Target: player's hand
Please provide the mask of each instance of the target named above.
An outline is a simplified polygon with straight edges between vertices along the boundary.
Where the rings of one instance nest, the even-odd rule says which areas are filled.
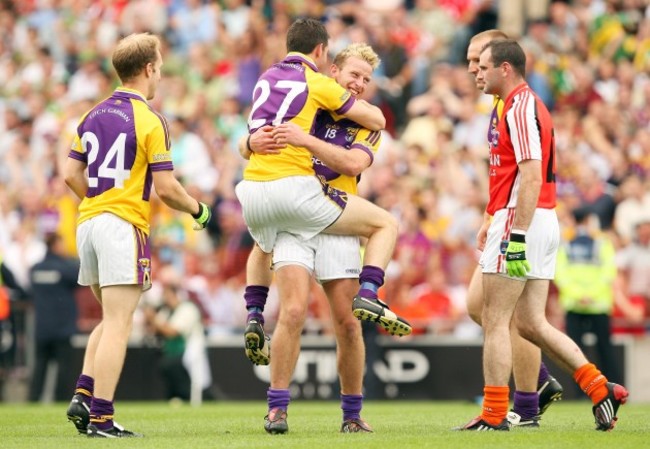
[[[195,222],[193,225],[193,229],[198,231],[204,229],[207,225],[210,219],[212,214],[209,206],[204,203],[199,202],[199,210],[197,214],[192,214],[193,219],[194,217]]]
[[[269,155],[280,154],[282,149],[287,145],[276,142],[273,135],[274,127],[269,125],[265,125],[250,135],[247,146],[249,150],[259,155]]]
[[[490,220],[484,220],[477,234],[476,239],[476,246],[479,251],[483,251],[485,247],[487,240],[487,236],[488,230],[490,226]]]
[[[307,146],[309,135],[296,124],[290,122],[286,122],[276,127],[272,133],[276,143],[287,145],[288,144],[295,146],[302,147]]]
[[[508,275],[515,277],[525,277],[531,269],[530,263],[526,260],[526,248],[525,235],[517,233],[511,233],[505,256],[506,260],[506,268]]]

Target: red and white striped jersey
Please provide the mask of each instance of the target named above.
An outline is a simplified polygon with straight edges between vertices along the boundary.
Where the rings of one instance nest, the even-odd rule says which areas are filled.
[[[556,204],[555,165],[555,145],[552,118],[547,108],[526,83],[522,83],[505,99],[503,112],[497,126],[496,136],[490,141],[489,176],[489,200],[486,210],[490,215],[501,209],[515,207],[521,180],[518,163],[524,160],[534,159],[542,161],[542,185],[537,208],[552,209]]]

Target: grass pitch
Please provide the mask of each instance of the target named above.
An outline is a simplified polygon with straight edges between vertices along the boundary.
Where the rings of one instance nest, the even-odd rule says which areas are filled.
[[[465,423],[481,412],[478,405],[458,402],[365,401],[363,416],[375,429],[374,434],[340,434],[341,413],[338,402],[312,402],[297,400],[290,405],[288,419],[290,430],[286,435],[268,436],[263,429],[263,418],[266,412],[266,402],[209,402],[200,407],[186,405],[174,406],[164,402],[133,403],[117,402],[116,419],[129,429],[146,434],[144,438],[113,441],[92,439],[77,435],[73,425],[67,422],[65,415],[66,403],[48,405],[0,404],[0,448],[50,448],[55,449],[105,447],[196,449],[213,448],[280,448],[284,449],[347,448],[436,448],[487,449],[527,448],[634,449],[650,447],[650,404],[632,404],[623,406],[619,412],[619,423],[612,432],[595,432],[590,402],[557,402],[546,412],[540,429],[515,429],[510,432],[453,432],[451,428]]]

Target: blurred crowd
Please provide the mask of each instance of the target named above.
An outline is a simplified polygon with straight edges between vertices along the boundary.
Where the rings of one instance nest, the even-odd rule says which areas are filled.
[[[478,91],[466,70],[465,53],[470,36],[485,29],[499,28],[520,41],[527,53],[527,80],[554,114],[556,139],[558,210],[565,239],[572,238],[575,210],[586,210],[598,218],[594,231],[613,241],[619,266],[616,283],[616,316],[623,332],[630,325],[643,333],[650,292],[650,8],[645,0],[219,0],[0,0],[0,253],[20,284],[29,292],[29,269],[46,255],[45,237],[55,231],[62,237],[66,254],[75,257],[76,200],[60,178],[60,165],[66,158],[79,117],[118,85],[109,60],[112,48],[121,36],[149,30],[163,39],[163,81],[152,105],[169,119],[173,161],[178,178],[193,194],[215,207],[207,234],[193,232],[190,215],[173,212],[153,196],[153,274],[171,266],[182,279],[181,286],[198,306],[209,336],[240,335],[246,316],[243,299],[246,259],[252,245],[233,190],[245,164],[237,150],[237,140],[246,133],[253,87],[260,73],[285,55],[285,32],[294,18],[307,16],[321,18],[328,26],[332,56],[351,42],[368,41],[382,59],[365,97],[383,108],[388,122],[377,158],[361,179],[361,193],[399,218],[401,233],[382,294],[396,311],[413,323],[418,334],[478,335],[479,328],[470,324],[465,307],[465,290],[477,260],[475,240],[487,197],[487,131],[492,99]],[[332,329],[323,292],[314,284],[306,332],[329,334]],[[88,291],[79,292],[80,330],[88,333],[100,315]],[[278,296],[272,289],[266,322],[272,330]],[[140,313],[133,336],[147,339],[144,313]],[[160,304],[162,286],[145,295],[143,304]]]

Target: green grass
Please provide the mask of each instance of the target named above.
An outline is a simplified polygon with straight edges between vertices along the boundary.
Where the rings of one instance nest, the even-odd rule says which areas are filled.
[[[483,449],[531,448],[632,449],[648,447],[650,435],[650,404],[628,404],[619,411],[620,420],[615,430],[607,433],[595,431],[590,404],[586,402],[561,402],[553,405],[545,415],[540,429],[516,429],[510,432],[452,432],[451,428],[466,422],[480,412],[478,405],[456,402],[436,402],[366,401],[362,415],[376,429],[374,434],[339,434],[341,411],[337,402],[311,402],[296,400],[289,408],[290,433],[271,437],[262,428],[267,405],[263,402],[211,402],[196,408],[186,405],[172,406],[165,402],[132,403],[119,401],[116,412],[117,420],[128,428],[146,434],[144,439],[127,439],[118,441],[92,440],[76,435],[74,426],[65,419],[66,404],[40,405],[0,404],[0,445],[3,449],[16,448],[70,448],[115,447],[192,449],[217,448],[280,448],[284,449],[347,448],[440,448]]]

